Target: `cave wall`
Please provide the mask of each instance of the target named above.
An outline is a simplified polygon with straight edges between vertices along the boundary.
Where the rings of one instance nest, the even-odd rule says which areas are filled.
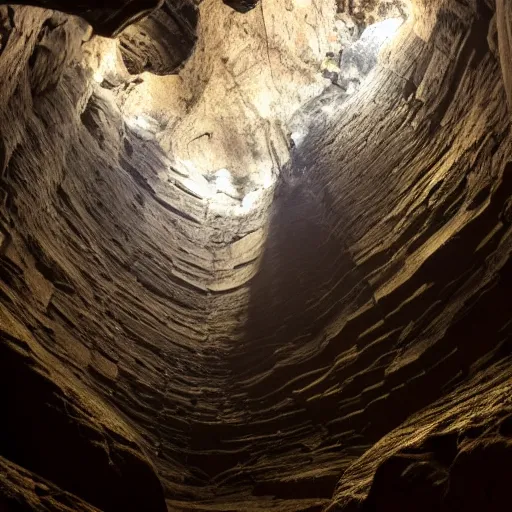
[[[199,13],[193,0],[184,0],[177,2],[173,0],[166,0],[159,9],[156,9],[143,19],[125,28],[119,36],[120,46],[124,62],[130,74],[138,74],[148,71],[160,75],[175,74],[192,53],[196,42],[196,31]]]
[[[511,164],[510,115],[507,109],[506,26],[495,16],[492,2],[415,2],[415,14],[356,95],[330,97],[332,115],[311,119],[310,131],[259,210],[236,216],[223,213],[182,185],[186,179],[154,140],[142,138],[123,121],[112,92],[96,84],[81,55],[88,30],[81,22],[50,11],[0,7],[2,23],[0,121],[0,286],[1,386],[7,417],[2,426],[0,489],[4,508],[47,510],[227,510],[503,510],[510,473],[511,361],[510,338]]]
[[[95,401],[102,395],[106,418],[127,417],[137,435],[140,457],[151,457],[165,479],[170,497],[189,497],[188,485],[203,483],[205,474],[187,463],[193,436],[202,439],[202,429],[217,421],[218,411],[225,407],[223,348],[217,348],[219,340],[227,340],[248,293],[240,287],[255,273],[258,250],[262,243],[264,216],[252,213],[233,220],[220,217],[214,208],[187,192],[182,183],[184,177],[171,170],[171,163],[154,142],[140,139],[124,124],[109,94],[92,83],[89,70],[70,64],[66,54],[50,53],[58,73],[48,69],[52,82],[46,89],[47,74],[34,87],[34,53],[41,33],[51,32],[46,21],[50,14],[19,7],[14,12],[14,27],[2,57],[6,63],[14,62],[13,85],[4,97],[2,126],[3,156],[2,260],[7,273],[2,283],[2,306],[31,331],[30,343],[57,358],[86,388],[90,386]],[[81,35],[74,24],[65,24],[55,28],[69,44],[70,57],[81,46]],[[65,451],[74,449],[73,439],[62,446]],[[160,509],[148,500],[146,510]],[[197,409],[199,421],[190,421]],[[50,478],[44,467],[39,475]],[[26,44],[25,33],[32,35]]]
[[[65,0],[16,0],[15,5],[27,5],[36,7],[42,9],[49,9],[64,12],[81,18],[91,25],[96,34],[108,37],[117,35],[125,28],[131,24],[147,16],[154,10],[162,6],[163,0],[99,0],[71,2]],[[4,0],[0,5],[7,5],[12,3]]]
[[[331,0],[320,0],[313,2],[293,2],[286,0],[262,3],[246,14],[236,12],[215,0],[205,0],[200,7],[201,19],[195,51],[183,68],[176,83],[167,85],[167,91],[172,87],[174,98],[181,97],[183,105],[179,114],[174,116],[158,136],[160,144],[179,161],[187,162],[206,176],[224,167],[236,178],[247,182],[247,188],[267,182],[274,182],[278,169],[289,158],[287,125],[294,112],[312,98],[320,94],[326,84],[319,69],[327,53],[338,45],[332,42],[335,8]],[[145,109],[150,113],[154,107],[148,104]]]
[[[512,36],[511,31],[512,9],[511,5],[503,0],[497,0],[496,5],[496,14],[495,23],[498,36],[499,53],[505,87],[510,108],[512,104],[512,77],[511,79],[512,71],[510,62],[511,60]]]

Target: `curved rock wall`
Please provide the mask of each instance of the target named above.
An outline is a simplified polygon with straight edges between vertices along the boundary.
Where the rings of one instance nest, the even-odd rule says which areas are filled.
[[[253,205],[219,193],[205,198],[155,141],[125,123],[112,91],[95,83],[80,55],[88,32],[79,22],[48,11],[2,7],[0,126],[0,387],[6,416],[0,432],[0,507],[16,510],[20,503],[34,510],[275,510],[295,512],[302,510],[502,510],[510,477],[511,311],[507,295],[512,283],[510,115],[506,108],[503,24],[497,22],[492,2],[416,2],[413,16],[355,95],[328,95],[328,115],[311,116],[308,135],[282,171],[278,187],[265,189]]]
[[[146,71],[161,75],[167,75],[176,72],[192,53],[196,40],[196,29],[198,21],[198,14],[195,4],[192,0],[185,0],[178,2],[167,0],[160,9],[155,10],[146,18],[126,28],[120,36],[120,45],[124,61],[129,72],[133,74],[139,74]]]
[[[91,25],[96,34],[108,37],[114,36],[120,33],[124,28],[146,16],[163,4],[163,0],[96,0],[73,2],[66,0],[17,0],[16,5],[27,5],[45,9],[50,9],[64,12],[81,17]],[[2,1],[3,6],[12,2]]]

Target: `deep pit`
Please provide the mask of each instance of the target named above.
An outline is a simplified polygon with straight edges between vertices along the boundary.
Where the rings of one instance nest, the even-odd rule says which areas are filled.
[[[0,511],[187,511],[500,512],[509,508],[508,485],[512,477],[512,306],[512,199],[511,90],[512,6],[505,0],[118,0],[94,1],[27,0],[13,6],[0,2],[0,384],[2,415],[0,434]]]

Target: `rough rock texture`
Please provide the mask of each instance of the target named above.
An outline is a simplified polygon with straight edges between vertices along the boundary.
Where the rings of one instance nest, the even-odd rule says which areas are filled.
[[[97,34],[108,37],[116,35],[132,23],[148,15],[155,9],[162,5],[163,0],[84,0],[80,1],[58,0],[17,0],[15,4],[28,5],[46,9],[51,9],[68,13],[81,17],[89,23]],[[3,5],[11,3],[7,1],[0,1]]]
[[[225,168],[236,178],[247,182],[247,188],[274,180],[277,170],[289,159],[286,125],[294,112],[307,101],[320,93],[325,86],[320,70],[322,60],[333,45],[329,39],[334,21],[335,10],[330,0],[321,0],[297,4],[287,0],[261,2],[257,8],[245,14],[238,14],[216,0],[205,0],[201,5],[201,20],[195,52],[182,71],[173,88],[174,95],[182,98],[183,106],[175,117],[165,126],[159,138],[164,149],[171,152],[177,160],[192,162],[195,169],[206,175]],[[151,115],[152,105],[146,101],[146,110]]]
[[[498,35],[499,52],[505,86],[510,109],[512,110],[512,37],[512,5],[504,0],[496,0],[496,13],[494,22]],[[491,38],[491,44],[495,41]]]
[[[146,18],[126,28],[120,36],[120,45],[124,61],[129,72],[133,74],[139,74],[146,71],[161,75],[174,73],[186,60],[192,53],[196,40],[196,30],[198,15],[194,0],[166,0],[160,9],[155,10]]]
[[[410,5],[415,1],[407,0],[336,0],[338,13],[344,13],[352,17],[360,27],[364,27],[385,19],[403,17],[408,17],[410,10]]]
[[[200,5],[200,20],[194,53],[177,75],[161,77],[148,72],[128,79],[118,56],[124,51],[121,38],[120,50],[113,48],[110,41],[93,40],[84,45],[98,82],[111,89],[123,116],[134,126],[151,133],[173,160],[180,172],[198,174],[210,183],[215,182],[220,171],[236,190],[235,195],[245,195],[259,188],[269,188],[275,181],[280,169],[289,159],[289,142],[287,126],[295,111],[312,98],[321,93],[327,82],[322,76],[321,67],[327,53],[334,48],[339,49],[340,43],[333,29],[335,10],[331,0],[296,4],[283,0],[262,4],[247,14],[239,14],[216,0],[207,0]],[[106,45],[108,51],[98,51],[98,43],[101,48]]]
[[[510,18],[496,16],[494,2],[416,1],[411,17],[354,95],[329,96],[327,112],[310,116],[307,134],[282,169],[278,184],[239,194],[210,183],[202,173],[181,167],[159,145],[150,122],[127,118],[115,83],[95,77],[94,56],[108,41],[84,42],[88,30],[75,19],[46,10],[1,7],[0,102],[0,402],[3,406],[0,433],[0,507],[6,510],[203,511],[506,511],[512,459],[512,312],[509,299],[512,282],[512,143],[507,105]],[[508,3],[495,3],[499,13],[508,13]],[[246,152],[241,139],[230,150]],[[188,73],[162,80],[184,80]],[[242,16],[257,16],[258,8]]]
[[[73,495],[60,489],[50,482],[45,481],[38,476],[0,457],[0,510],[7,512],[23,510],[40,510],[46,512],[70,512],[74,511],[87,512],[95,512],[99,510]]]

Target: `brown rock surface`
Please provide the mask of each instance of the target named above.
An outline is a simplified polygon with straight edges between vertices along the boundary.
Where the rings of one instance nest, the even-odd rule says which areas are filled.
[[[160,8],[155,10],[146,18],[126,28],[120,36],[120,46],[125,64],[131,73],[138,74],[147,71],[161,75],[175,73],[191,54],[196,40],[196,28],[198,20],[198,14],[194,0],[183,0],[179,2],[172,0],[166,0]]]
[[[377,65],[351,96],[330,87],[303,116],[304,138],[294,149],[288,141],[292,112],[321,91],[319,56],[326,50],[336,5],[321,1],[262,2],[245,15],[212,0],[201,4],[196,52],[177,76],[129,75],[118,52],[128,34],[135,38],[131,72],[144,70],[150,54],[155,71],[175,72],[196,39],[164,38],[154,24],[161,12],[134,24],[116,41],[91,38],[83,21],[57,12],[24,6],[0,6],[0,313],[0,511],[165,511],[502,511],[508,508],[512,465],[512,305],[512,152],[509,111],[511,18],[507,1],[411,1],[411,16],[381,53]],[[76,4],[98,33],[114,33],[131,15],[113,24],[110,10],[85,1]],[[243,164],[251,153],[273,180],[258,184]],[[275,106],[263,111],[251,81],[258,75],[279,81],[260,81]],[[217,95],[241,61],[249,79]],[[192,130],[204,132],[187,165],[181,165]],[[294,46],[277,28],[280,20],[300,41]],[[151,42],[147,54],[140,50],[143,28]],[[276,75],[258,65],[262,51]],[[207,136],[209,122],[223,134]],[[377,2],[368,2],[365,14],[376,12]],[[233,174],[216,165],[223,157]],[[222,115],[233,123],[233,139]],[[234,37],[222,42],[222,30]]]
[[[87,0],[83,1],[55,0],[16,0],[15,5],[27,5],[45,9],[50,9],[64,12],[81,17],[90,23],[96,33],[105,36],[112,36],[117,34],[128,25],[148,15],[155,9],[162,5],[163,0]],[[3,5],[12,3],[4,0],[0,2]]]

